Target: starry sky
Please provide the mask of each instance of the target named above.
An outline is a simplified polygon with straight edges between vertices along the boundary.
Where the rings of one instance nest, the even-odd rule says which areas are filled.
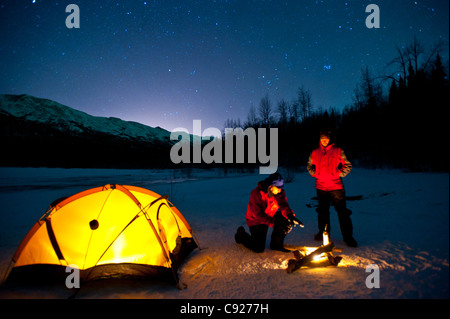
[[[427,49],[440,40],[446,44],[441,54],[448,67],[449,2],[445,0],[330,0],[326,1],[304,0],[145,0],[70,0],[66,1],[28,0],[0,0],[0,94],[28,94],[53,100],[96,116],[114,117],[172,130],[181,126],[192,131],[192,120],[202,120],[202,129],[210,127],[224,128],[225,118],[245,120],[251,105],[257,106],[267,93],[274,108],[281,99],[291,102],[296,98],[298,88],[302,86],[311,92],[313,108],[341,108],[352,103],[354,90],[361,78],[361,69],[367,67],[375,75],[386,73],[386,66],[396,55],[396,48],[410,44],[415,36]],[[80,12],[80,28],[66,28],[66,7],[72,3],[78,5]],[[380,7],[380,28],[367,28],[365,22],[368,15],[365,10],[371,2]]]

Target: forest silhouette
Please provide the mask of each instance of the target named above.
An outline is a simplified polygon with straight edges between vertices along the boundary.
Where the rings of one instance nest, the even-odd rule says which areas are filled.
[[[344,149],[349,159],[359,166],[371,168],[400,168],[412,171],[448,171],[448,161],[443,154],[446,150],[447,124],[447,110],[449,103],[448,60],[445,67],[440,54],[444,43],[439,42],[429,49],[425,48],[415,37],[411,44],[397,48],[397,54],[391,61],[387,61],[384,73],[378,76],[373,75],[368,67],[362,68],[360,81],[355,89],[353,103],[340,111],[332,107],[325,109],[313,106],[311,92],[303,86],[298,89],[297,98],[290,103],[283,99],[273,106],[268,94],[263,97],[258,107],[251,106],[246,120],[234,119],[226,119],[225,128],[236,127],[269,127],[278,128],[279,144],[279,162],[281,166],[295,168],[305,166],[311,150],[319,145],[319,132],[325,130],[332,132],[332,141]]]

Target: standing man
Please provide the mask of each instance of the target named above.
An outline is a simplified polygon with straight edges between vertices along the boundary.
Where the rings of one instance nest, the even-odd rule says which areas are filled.
[[[289,251],[284,248],[284,240],[286,235],[290,230],[294,224],[299,225],[303,228],[303,223],[297,219],[287,200],[284,189],[284,181],[279,173],[274,173],[264,180],[259,182],[256,188],[251,192],[246,214],[247,225],[249,226],[250,234],[248,234],[242,226],[239,227],[235,236],[236,243],[241,244],[253,251],[259,253],[264,251],[265,247],[267,233],[269,227],[273,227],[271,238],[270,247],[272,250]]]
[[[342,236],[348,247],[357,247],[357,243],[353,236],[353,228],[350,216],[352,212],[346,206],[345,191],[342,179],[351,171],[352,167],[351,163],[347,159],[343,150],[330,142],[331,132],[321,132],[319,147],[313,150],[308,160],[307,169],[311,176],[316,177],[316,188],[318,200],[318,209],[317,207],[319,233],[314,236],[314,240],[322,241],[322,234],[327,225],[327,230],[330,234],[331,229],[330,220],[330,205],[332,202],[338,215]]]

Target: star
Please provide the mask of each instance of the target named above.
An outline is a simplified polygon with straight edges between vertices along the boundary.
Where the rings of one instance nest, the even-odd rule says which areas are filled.
[[[274,107],[279,100],[293,101],[296,97],[298,87],[303,86],[311,90],[313,107],[320,106],[342,108],[352,103],[351,92],[359,79],[360,70],[367,65],[379,72],[396,56],[396,46],[407,45],[414,36],[419,36],[425,47],[441,39],[448,42],[448,29],[441,26],[448,24],[448,4],[444,1],[430,1],[426,5],[419,1],[410,5],[384,0],[377,0],[381,10],[384,29],[370,30],[365,27],[366,14],[364,5],[345,0],[338,4],[323,2],[283,1],[279,3],[268,1],[179,1],[173,6],[166,1],[105,1],[100,4],[90,1],[79,3],[82,27],[76,32],[65,27],[66,14],[59,3],[47,2],[44,11],[40,0],[6,2],[0,5],[1,20],[7,28],[0,50],[2,61],[0,92],[14,94],[25,93],[55,100],[89,113],[116,116],[122,113],[124,120],[134,120],[147,125],[167,128],[192,126],[192,118],[205,120],[205,126],[223,120],[223,109],[227,109],[229,117],[245,119],[251,104],[257,108],[261,98],[268,94]],[[443,62],[448,60],[448,49],[442,51]],[[189,114],[184,116],[163,117],[163,112],[167,114]],[[332,60],[323,54],[334,54]],[[399,18],[394,12],[403,12]],[[185,120],[191,123],[175,122]],[[417,21],[412,26],[409,21]],[[141,110],[143,105],[147,113]]]

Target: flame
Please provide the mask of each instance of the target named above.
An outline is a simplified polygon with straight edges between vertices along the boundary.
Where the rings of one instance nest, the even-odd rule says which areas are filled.
[[[323,234],[323,245],[325,246],[329,244],[329,236],[328,232],[324,231]]]
[[[322,262],[328,259],[326,253],[321,253],[323,254],[318,255],[313,258],[313,262],[318,263]],[[310,254],[315,251],[318,247],[304,247],[304,250],[305,256]]]

